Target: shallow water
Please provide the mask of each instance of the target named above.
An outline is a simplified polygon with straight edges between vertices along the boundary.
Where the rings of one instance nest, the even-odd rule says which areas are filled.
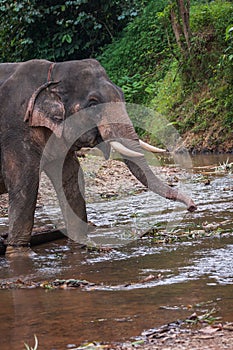
[[[233,321],[233,264],[232,260],[233,250],[232,220],[233,216],[232,199],[232,175],[224,173],[216,175],[209,169],[210,184],[206,185],[202,178],[203,169],[198,167],[221,164],[227,160],[226,156],[203,156],[193,158],[195,176],[184,179],[182,186],[187,192],[192,192],[192,196],[198,204],[198,211],[193,214],[187,213],[181,205],[174,204],[145,192],[139,195],[104,203],[92,204],[88,206],[89,218],[96,226],[92,233],[92,238],[100,242],[118,247],[107,253],[88,252],[82,251],[65,239],[36,247],[37,256],[32,259],[22,259],[9,262],[4,257],[0,258],[0,280],[17,279],[40,281],[71,278],[84,279],[96,283],[96,287],[83,289],[66,289],[47,290],[41,289],[1,290],[0,326],[1,342],[1,350],[18,350],[24,348],[23,342],[33,344],[33,335],[36,334],[39,340],[39,349],[52,350],[62,350],[74,347],[85,341],[123,341],[139,335],[147,329],[190,316],[194,310],[192,306],[203,303],[197,310],[201,313],[213,308],[217,309],[217,316],[223,317],[224,321]],[[217,237],[197,238],[166,244],[157,244],[146,238],[136,241],[137,235],[155,227],[162,227],[169,234],[175,234],[181,230],[193,232],[202,227],[203,223],[216,225],[219,229]],[[52,222],[43,211],[37,211],[37,221],[53,224],[60,220],[60,213],[52,207],[53,215]],[[146,282],[142,281],[151,274],[158,278]],[[2,230],[6,229],[6,219],[0,222]]]

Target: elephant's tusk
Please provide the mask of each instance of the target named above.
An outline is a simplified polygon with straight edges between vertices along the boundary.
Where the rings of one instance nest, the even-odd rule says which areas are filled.
[[[148,151],[155,153],[161,153],[168,152],[164,149],[158,148],[151,145],[141,140],[139,140],[139,142],[142,148]]]
[[[138,157],[143,156],[143,154],[135,151],[131,150],[120,143],[116,141],[111,141],[110,143],[113,148],[118,152],[125,156],[132,157]]]

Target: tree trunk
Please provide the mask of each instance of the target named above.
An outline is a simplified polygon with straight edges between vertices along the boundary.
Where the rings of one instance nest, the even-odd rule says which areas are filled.
[[[187,47],[190,51],[190,29],[189,20],[190,4],[190,0],[186,0],[186,5],[185,7],[184,0],[177,0],[180,14],[182,21],[183,32],[185,39]]]
[[[190,5],[190,0],[176,0],[176,4],[174,3],[172,4],[170,12],[170,20],[177,44],[180,50],[183,57],[183,58],[187,58],[189,55],[191,44],[191,34],[189,21]]]

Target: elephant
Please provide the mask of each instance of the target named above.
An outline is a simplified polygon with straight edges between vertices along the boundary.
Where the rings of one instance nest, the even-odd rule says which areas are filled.
[[[49,176],[57,193],[65,223],[71,237],[80,234],[80,241],[85,242],[88,232],[83,173],[75,153],[84,147],[100,147],[107,160],[111,146],[118,151],[131,172],[144,186],[163,197],[184,203],[190,212],[195,210],[196,206],[192,199],[186,195],[162,182],[151,170],[142,151],[142,147],[153,152],[162,151],[140,140],[127,113],[122,90],[109,79],[104,69],[96,59],[88,59],[60,62],[55,63],[45,60],[34,59],[26,62],[0,64],[0,137],[1,155],[0,194],[9,193],[9,206],[8,210],[9,226],[6,254],[22,251],[28,249],[33,226],[40,176],[42,169]]]

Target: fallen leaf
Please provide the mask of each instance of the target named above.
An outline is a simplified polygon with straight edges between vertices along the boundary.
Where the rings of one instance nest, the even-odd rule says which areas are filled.
[[[228,323],[224,325],[223,324],[223,328],[224,330],[233,331],[233,323]]]
[[[222,329],[219,327],[213,328],[215,327],[209,326],[206,327],[199,330],[200,333],[201,331],[201,333],[210,335],[217,332],[218,331]]]

